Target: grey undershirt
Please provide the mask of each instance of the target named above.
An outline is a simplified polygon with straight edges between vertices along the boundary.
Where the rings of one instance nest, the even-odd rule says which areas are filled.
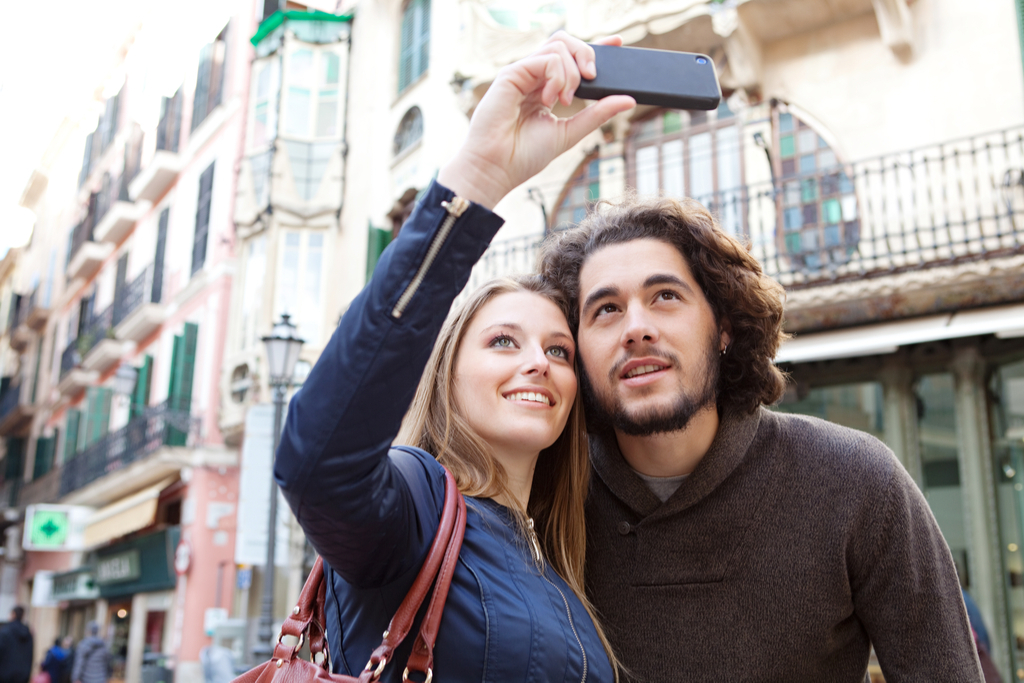
[[[671,497],[680,486],[687,476],[686,474],[667,477],[659,477],[646,475],[634,470],[639,477],[644,481],[655,495],[664,503]]]

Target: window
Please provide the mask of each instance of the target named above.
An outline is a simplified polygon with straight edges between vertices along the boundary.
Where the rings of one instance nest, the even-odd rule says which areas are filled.
[[[321,334],[321,321],[323,314],[321,307],[321,286],[325,235],[321,232],[292,230],[283,232],[279,261],[275,311],[274,320],[284,313],[288,313],[298,329],[297,334],[305,340],[307,344],[318,345]]]
[[[430,0],[409,0],[405,7],[402,18],[399,63],[398,92],[401,93],[427,70],[429,61],[430,11]]]
[[[215,41],[205,46],[201,51],[196,83],[191,130],[195,130],[221,102],[224,79],[225,63],[227,48],[226,38],[229,27],[225,27]]]
[[[596,152],[589,156],[580,164],[563,191],[552,221],[554,230],[563,230],[578,224],[585,217],[588,205],[597,201],[600,197],[599,167],[600,163]]]
[[[414,106],[407,111],[401,120],[394,139],[393,154],[397,157],[421,140],[423,135],[423,121],[422,114],[419,107]]]
[[[253,104],[253,129],[252,148],[264,148],[277,136],[277,112],[276,99],[280,87],[279,80],[279,63],[277,59],[272,59],[259,66],[255,81]]]
[[[233,370],[231,380],[230,391],[232,400],[236,403],[244,403],[252,385],[252,381],[249,372],[248,365],[243,364],[238,366]]]
[[[302,48],[291,53],[288,60],[286,101],[285,110],[284,135],[303,138],[339,137],[339,106],[340,60],[335,52]]]
[[[204,265],[207,247],[211,205],[214,165],[212,162],[202,174],[200,179],[193,250],[192,256],[191,275],[195,275]]]
[[[717,111],[661,111],[634,126],[627,142],[627,172],[631,183],[640,195],[662,195],[675,198],[692,197],[716,214],[723,229],[733,234],[743,234],[745,221],[741,200],[744,181],[741,124],[724,100]]]
[[[846,262],[858,244],[860,229],[856,197],[853,184],[830,147],[811,127],[792,113],[776,108],[773,112],[776,153],[773,158],[775,177],[780,179],[782,186],[779,195],[777,224],[783,228],[777,232],[779,249],[790,256],[797,266],[813,269]]]
[[[79,177],[79,186],[84,184],[95,164],[102,155],[109,147],[116,135],[119,123],[120,103],[120,92],[107,100],[104,105],[104,112],[101,116],[94,131],[87,136],[86,140],[82,166]]]
[[[315,195],[326,172],[328,164],[332,155],[339,152],[339,145],[335,142],[305,142],[286,140],[285,145],[297,194],[305,200],[310,201]]]
[[[161,114],[157,129],[156,149],[177,152],[179,143],[181,118],[182,93],[180,87],[172,98],[163,97],[161,104]]]
[[[245,286],[242,291],[242,315],[240,341],[240,350],[244,350],[259,343],[261,314],[263,295],[263,283],[266,276],[266,236],[260,235],[247,244],[244,277]]]

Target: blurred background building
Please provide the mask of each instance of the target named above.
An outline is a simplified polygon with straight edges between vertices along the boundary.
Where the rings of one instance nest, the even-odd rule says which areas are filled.
[[[612,120],[496,207],[508,221],[474,272],[470,287],[500,274],[532,270],[544,235],[577,223],[593,202],[636,192],[695,198],[707,205],[787,289],[786,330],[794,335],[776,359],[792,376],[788,393],[775,409],[810,414],[870,432],[889,444],[922,489],[947,539],[964,585],[978,604],[992,635],[993,657],[1008,680],[1024,680],[1024,84],[1020,4],[996,0],[661,0],[410,0],[315,2],[236,0],[227,22],[212,28],[183,81],[164,93],[147,84],[147,54],[126,35],[121,65],[97,89],[92,118],[66,120],[25,186],[21,202],[37,216],[32,240],[0,260],[0,428],[4,455],[0,500],[5,543],[0,575],[0,613],[16,601],[28,604],[39,647],[96,617],[114,640],[127,681],[166,663],[179,681],[198,680],[199,650],[217,638],[244,660],[255,641],[266,550],[272,411],[263,336],[287,313],[305,341],[293,385],[299,386],[346,308],[438,169],[457,151],[475,106],[499,68],[531,51],[559,27],[587,40],[618,32],[628,45],[704,53],[715,60],[725,97],[717,112],[685,112],[643,107]],[[283,505],[277,523],[274,620],[287,615],[314,556]],[[555,110],[567,116],[586,104]]]

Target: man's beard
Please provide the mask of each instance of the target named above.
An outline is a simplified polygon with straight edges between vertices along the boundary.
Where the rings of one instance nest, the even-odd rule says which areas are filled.
[[[695,377],[702,383],[689,390],[680,383],[675,402],[666,408],[652,407],[636,413],[628,412],[620,398],[611,396],[599,396],[585,370],[581,367],[581,382],[588,425],[592,432],[607,433],[611,428],[631,436],[650,436],[661,433],[685,430],[694,416],[700,411],[716,405],[720,367],[719,355],[715,351],[718,345],[719,334],[715,332],[707,342],[702,365]],[[678,359],[671,354],[653,354],[670,362],[674,368],[682,369]],[[614,367],[610,373],[610,381],[614,384],[627,359]]]

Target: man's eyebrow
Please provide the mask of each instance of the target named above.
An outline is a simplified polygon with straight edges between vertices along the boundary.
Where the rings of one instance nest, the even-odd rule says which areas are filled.
[[[693,287],[677,276],[670,274],[655,274],[648,277],[644,282],[644,288],[648,288],[659,285],[673,285],[685,290],[690,294],[694,293]]]
[[[611,296],[615,296],[619,294],[619,289],[613,286],[605,286],[594,291],[586,298],[580,312],[586,313],[598,300]]]

